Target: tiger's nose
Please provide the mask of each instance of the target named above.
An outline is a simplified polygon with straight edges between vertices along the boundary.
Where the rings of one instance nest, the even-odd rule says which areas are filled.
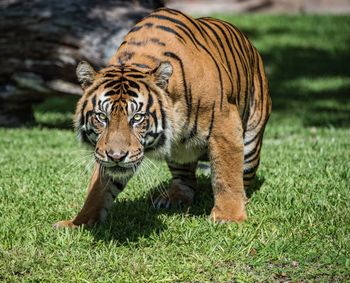
[[[110,158],[110,160],[115,162],[119,162],[121,161],[127,156],[128,152],[122,151],[123,150],[119,151],[110,150],[106,151],[106,154],[109,160]]]

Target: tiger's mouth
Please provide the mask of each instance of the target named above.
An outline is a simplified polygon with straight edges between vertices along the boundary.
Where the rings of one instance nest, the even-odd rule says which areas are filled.
[[[116,176],[120,175],[124,176],[126,175],[130,175],[134,174],[140,165],[143,159],[143,156],[138,159],[134,161],[130,162],[116,163],[112,163],[100,162],[100,164],[104,167],[105,171],[108,175],[116,177]]]

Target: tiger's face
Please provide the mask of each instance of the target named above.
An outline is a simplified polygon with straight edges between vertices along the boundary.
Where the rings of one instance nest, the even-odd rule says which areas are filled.
[[[97,72],[86,62],[81,62],[77,68],[77,76],[85,93],[78,103],[75,118],[75,126],[79,137],[84,142],[94,146],[94,153],[96,161],[102,166],[107,174],[116,177],[125,177],[133,174],[144,158],[145,153],[162,151],[171,142],[167,138],[171,126],[168,121],[167,116],[165,94],[168,81],[172,73],[172,68],[169,62],[162,62],[155,70],[145,71],[129,66],[111,66]]]

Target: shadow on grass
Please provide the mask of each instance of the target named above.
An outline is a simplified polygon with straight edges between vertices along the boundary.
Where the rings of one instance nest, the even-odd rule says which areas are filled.
[[[291,114],[301,118],[305,126],[350,127],[350,86],[349,82],[350,74],[350,65],[346,62],[350,62],[350,49],[346,52],[329,53],[317,48],[295,47],[275,47],[272,52],[262,54],[265,62],[267,63],[268,75],[270,83],[270,92],[273,104],[273,113],[280,112],[286,115]],[[289,83],[294,80],[295,81],[305,80],[307,85],[294,86]],[[322,84],[327,84],[327,80],[344,80],[329,86]]]
[[[178,215],[185,214],[189,216],[209,216],[214,203],[210,180],[210,176],[199,175],[198,178],[198,191],[194,202],[191,207],[185,209],[176,208],[159,210],[153,207],[151,197],[145,198],[141,198],[134,200],[127,200],[117,201],[113,207],[106,223],[102,225],[90,230],[96,241],[101,241],[106,242],[115,241],[120,244],[137,243],[143,238],[148,238],[161,233],[168,228],[160,218],[161,215]],[[247,194],[250,198],[255,192],[259,190],[265,178],[257,177],[251,188],[247,190]],[[148,194],[153,197],[158,196],[163,188],[168,186],[170,182],[164,182],[152,189]]]
[[[257,175],[254,179],[252,184],[251,184],[249,188],[246,189],[246,194],[247,198],[251,198],[254,194],[255,193],[260,190],[261,187],[265,181],[265,178],[262,176]]]
[[[200,191],[191,207],[187,208],[158,209],[152,206],[152,200],[169,186],[169,182],[163,182],[156,187],[152,188],[149,193],[147,198],[141,198],[133,200],[128,200],[116,201],[105,224],[90,230],[97,241],[101,240],[105,242],[116,241],[121,244],[127,244],[131,242],[138,242],[143,238],[150,238],[153,234],[158,235],[168,227],[161,220],[161,215],[178,215],[182,214],[199,216],[202,215],[209,215],[211,209],[213,205],[213,199],[211,191],[210,181],[209,177],[199,176],[198,181],[198,185]]]

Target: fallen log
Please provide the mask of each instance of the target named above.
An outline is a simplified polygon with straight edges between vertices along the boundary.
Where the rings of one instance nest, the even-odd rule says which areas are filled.
[[[126,0],[109,0],[99,1],[83,0],[79,1],[69,0],[34,0],[30,1],[14,0],[0,1],[0,126],[18,126],[34,122],[32,105],[55,95],[81,95],[81,91],[77,83],[75,75],[75,67],[80,60],[86,59],[98,68],[104,66],[120,44],[123,37],[130,28],[153,9],[163,6],[163,1],[149,0],[130,1]]]

